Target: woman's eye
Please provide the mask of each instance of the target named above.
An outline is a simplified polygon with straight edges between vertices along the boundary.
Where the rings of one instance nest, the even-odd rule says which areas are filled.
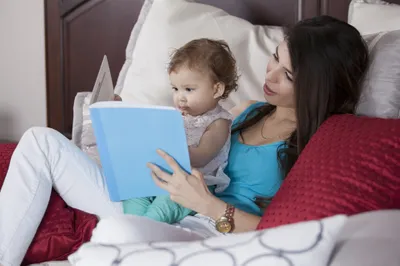
[[[289,81],[293,81],[292,76],[291,78],[288,72],[285,72],[285,74],[287,78]]]

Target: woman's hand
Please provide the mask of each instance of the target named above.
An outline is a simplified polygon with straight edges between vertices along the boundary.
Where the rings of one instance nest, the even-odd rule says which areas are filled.
[[[187,173],[179,166],[173,158],[163,151],[157,151],[158,153],[167,163],[171,167],[173,174],[171,175],[161,170],[160,168],[153,164],[148,164],[148,166],[152,171],[152,176],[156,184],[160,187],[168,191],[172,200],[185,207],[193,210],[203,215],[207,215],[210,206],[217,200],[208,189],[203,177],[202,173],[195,169],[193,169],[191,175]]]
[[[171,175],[163,171],[158,167],[153,164],[147,164],[152,171],[152,175],[154,180],[158,186],[168,191],[172,200],[185,207],[193,210],[203,215],[210,217],[215,220],[219,219],[225,212],[226,207],[226,203],[211,194],[207,187],[202,174],[197,170],[192,170],[192,175],[185,172],[175,161],[171,156],[162,151],[158,151],[158,154],[164,158],[173,171],[173,174]],[[236,209],[234,214],[235,226],[234,232],[245,232],[255,230],[260,221],[261,217]]]
[[[119,95],[115,94],[114,95],[114,101],[122,101],[122,99]]]

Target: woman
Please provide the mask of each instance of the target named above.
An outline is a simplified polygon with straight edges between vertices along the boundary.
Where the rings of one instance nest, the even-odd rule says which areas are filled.
[[[184,218],[178,227],[132,216],[103,219],[93,233],[93,241],[118,242],[133,241],[182,240],[193,240],[229,232],[255,231],[262,212],[255,199],[270,198],[275,194],[281,183],[310,139],[324,121],[333,114],[353,113],[360,94],[360,85],[368,64],[368,50],[358,31],[346,23],[324,16],[300,22],[287,31],[285,40],[277,48],[267,67],[264,90],[267,103],[248,102],[231,110],[237,117],[233,126],[232,145],[226,173],[231,179],[231,184],[224,192],[214,196],[208,190],[200,173],[195,170],[189,176],[166,154],[159,152],[175,171],[171,176],[150,164],[156,184],[170,192],[172,200],[199,213],[197,216]],[[52,186],[56,189],[68,205],[104,218],[122,213],[121,204],[110,202],[100,169],[76,147],[60,134],[51,129],[35,128],[25,133],[14,153],[6,179],[0,194],[0,264],[4,266],[19,265],[34,235],[46,209]],[[121,227],[112,226],[116,220]],[[217,221],[217,229],[210,221]]]

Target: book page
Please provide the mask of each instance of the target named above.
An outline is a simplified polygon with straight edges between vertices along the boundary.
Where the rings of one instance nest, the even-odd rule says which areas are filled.
[[[113,101],[114,99],[114,88],[108,61],[106,54],[103,58],[103,60],[95,82],[94,87],[92,91],[92,96],[90,101],[90,105],[97,102],[108,101]]]

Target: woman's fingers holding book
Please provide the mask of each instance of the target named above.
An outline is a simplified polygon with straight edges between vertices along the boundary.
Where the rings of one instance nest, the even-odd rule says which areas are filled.
[[[168,183],[162,180],[153,172],[152,171],[151,175],[153,179],[157,186],[159,186],[159,187],[168,191]]]
[[[162,170],[157,166],[153,164],[150,163],[146,165],[151,169],[153,178],[155,176],[157,180],[165,184],[164,185],[164,186],[171,182],[171,175],[167,173]],[[158,186],[158,183],[157,184]]]
[[[200,213],[204,213],[208,207],[210,200],[214,197],[208,189],[202,173],[196,169],[192,169],[192,174],[189,174],[179,166],[173,158],[163,151],[157,151],[158,153],[167,163],[171,167],[173,174],[171,175],[153,164],[147,164],[152,171],[152,176],[154,181],[159,187],[168,191],[172,200],[185,207]]]
[[[181,189],[182,185],[182,180],[180,179],[185,179],[185,175],[180,174],[182,173],[177,174],[175,173],[171,175],[162,170],[158,167],[157,166],[152,164],[148,164],[148,167],[152,170],[151,174],[153,179],[157,186],[169,192],[171,196],[177,194],[177,190],[178,191]],[[183,181],[186,182],[188,181]]]
[[[186,173],[172,157],[165,152],[161,150],[157,150],[157,152],[166,162],[171,168],[174,173],[177,173],[186,174]]]
[[[119,95],[115,94],[114,95],[114,101],[122,101],[122,99]]]

